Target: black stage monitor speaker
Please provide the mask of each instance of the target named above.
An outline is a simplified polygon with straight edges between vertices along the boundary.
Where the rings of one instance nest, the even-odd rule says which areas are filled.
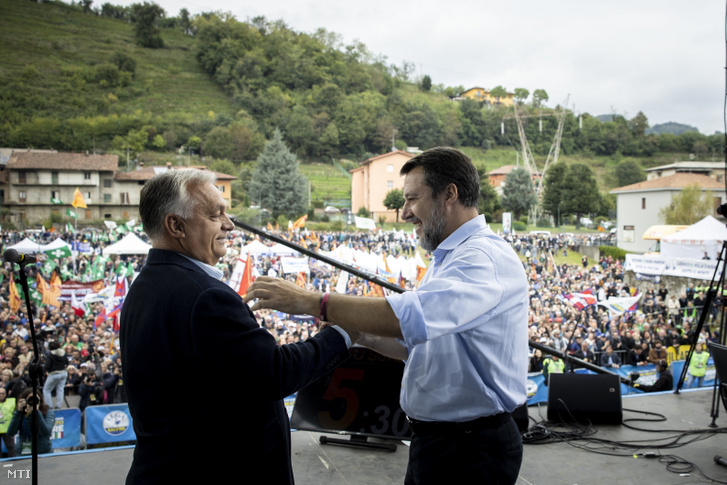
[[[564,374],[549,374],[547,418],[552,421],[603,424],[621,424],[623,415],[621,395],[621,389],[619,376],[606,374],[589,374],[568,373]]]
[[[713,342],[709,342],[708,347],[713,360],[717,377],[719,381],[719,389],[721,400],[726,410],[727,408],[727,347],[718,343]]]

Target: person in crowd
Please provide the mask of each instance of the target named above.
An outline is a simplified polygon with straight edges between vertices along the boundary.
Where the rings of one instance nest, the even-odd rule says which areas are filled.
[[[653,348],[650,351],[648,359],[647,359],[649,363],[656,364],[662,360],[666,360],[668,355],[666,349],[662,347],[662,341],[659,339],[655,339]]]
[[[652,392],[669,391],[673,389],[673,377],[669,365],[666,360],[660,360],[656,365],[658,376],[657,380],[655,381],[653,385],[642,385],[637,383],[633,386],[645,392]]]
[[[704,344],[701,342],[697,342],[691,357],[687,373],[687,379],[685,385],[687,388],[691,388],[696,379],[697,387],[702,387],[706,373],[709,357],[709,353],[704,351]]]
[[[0,387],[0,438],[5,445],[8,457],[12,457],[16,456],[15,449],[15,441],[14,436],[8,433],[8,428],[16,406],[16,402],[15,398],[9,398],[6,390],[4,387]]]
[[[93,362],[86,362],[81,365],[81,373],[82,377],[78,385],[78,393],[80,397],[79,408],[82,412],[89,406],[104,404],[104,386],[96,366]]]
[[[627,352],[625,360],[625,365],[636,366],[642,366],[648,364],[647,356],[644,350],[643,344],[639,344],[634,347]]]
[[[562,374],[564,370],[565,365],[562,359],[555,355],[550,357],[543,360],[543,371],[544,383],[548,386],[550,377],[553,374]]]
[[[52,393],[55,392],[56,403],[55,408],[60,409],[64,402],[64,392],[68,374],[66,369],[67,365],[67,360],[65,356],[65,351],[57,340],[49,341],[49,348],[46,354],[46,371],[47,373],[43,387],[44,399],[46,403],[49,407],[53,407]]]
[[[51,436],[55,420],[55,415],[53,411],[44,400],[42,392],[27,388],[22,392],[17,400],[16,407],[8,427],[7,434],[19,436],[17,448],[19,455],[29,455],[32,451],[32,414],[36,406],[37,433],[36,437],[38,454],[44,454],[52,452]]]
[[[308,291],[282,279],[259,277],[248,289],[245,301],[258,300],[251,309],[272,308],[289,313],[313,315],[348,329],[367,333],[360,343],[388,356],[406,360],[399,404],[409,417],[412,437],[405,483],[409,485],[436,483],[515,483],[522,460],[521,436],[510,413],[525,401],[528,360],[527,337],[528,286],[524,268],[511,246],[491,231],[482,215],[478,215],[479,179],[476,169],[468,157],[455,149],[438,147],[428,150],[406,162],[399,173],[405,176],[403,219],[414,224],[422,249],[432,252],[434,260],[416,290],[379,298]],[[458,386],[445,386],[453,374],[458,376]]]
[[[529,372],[539,372],[543,371],[544,365],[544,358],[541,350],[536,349],[530,358],[529,367]]]
[[[102,365],[102,378],[106,396],[106,403],[110,404],[115,403],[122,403],[127,402],[126,392],[125,390],[120,359],[114,362],[107,358]]]
[[[140,196],[140,219],[152,244],[145,264],[129,289],[121,315],[120,340],[126,392],[137,441],[126,484],[181,483],[225,481],[242,469],[251,476],[264,474],[266,483],[293,484],[289,419],[282,400],[335,368],[349,356],[349,347],[359,336],[336,327],[327,328],[305,341],[287,345],[278,345],[268,331],[260,325],[235,290],[221,280],[224,273],[215,266],[226,253],[229,233],[235,228],[226,212],[226,203],[216,185],[215,173],[207,170],[179,169],[157,174],[145,183]],[[210,425],[210,406],[175,406],[162,396],[169,396],[188,386],[190,382],[205,382],[209,389],[212,409],[234,409],[234,418],[228,419],[219,414],[219,425]],[[189,428],[182,423],[204,425],[205,440],[214,452],[216,466],[199,459],[199,449],[189,445]],[[215,372],[200,363],[214,362]]]
[[[596,360],[594,352],[590,350],[590,348],[587,342],[583,341],[580,348],[575,352],[573,353],[573,357],[577,358],[591,364],[598,365],[598,363]]]
[[[600,358],[600,366],[605,368],[614,369],[618,369],[621,365],[621,360],[619,354],[615,353],[613,349],[610,345],[606,345],[605,351]]]

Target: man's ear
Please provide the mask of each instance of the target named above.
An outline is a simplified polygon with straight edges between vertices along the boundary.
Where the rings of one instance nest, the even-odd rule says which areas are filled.
[[[164,224],[167,232],[170,237],[174,239],[183,239],[185,236],[185,221],[180,217],[174,214],[168,214],[164,220]]]
[[[445,202],[449,204],[454,203],[458,200],[458,191],[457,186],[453,183],[448,184],[444,190]]]

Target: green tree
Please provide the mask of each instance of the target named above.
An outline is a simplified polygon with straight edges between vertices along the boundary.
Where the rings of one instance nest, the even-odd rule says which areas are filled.
[[[596,180],[592,170],[588,165],[581,163],[573,163],[568,166],[563,183],[562,200],[562,212],[576,215],[576,227],[580,227],[580,219],[582,215],[599,212],[601,209],[601,199],[599,194]]]
[[[249,194],[253,203],[259,203],[261,208],[270,210],[272,216],[275,220],[281,215],[285,215],[291,218],[305,213],[308,205],[307,182],[303,176],[298,172],[299,163],[296,156],[290,151],[284,142],[280,130],[276,129],[271,140],[267,143],[257,160],[257,165],[252,177],[249,188]]]
[[[531,207],[537,203],[533,182],[529,171],[521,166],[512,170],[506,178],[501,202],[504,209],[512,212],[515,220],[528,213]]]
[[[614,175],[619,188],[628,185],[641,182],[646,180],[646,175],[639,163],[633,160],[624,160],[616,165],[614,168]]]
[[[399,223],[399,213],[400,209],[404,207],[405,201],[402,189],[393,189],[387,193],[383,202],[384,206],[388,208],[387,209],[396,211],[396,222]]]
[[[634,136],[639,137],[643,137],[646,131],[649,127],[648,119],[643,112],[639,111],[636,116],[629,121],[629,126]]]
[[[537,108],[540,107],[550,99],[546,91],[542,89],[537,89],[533,91],[532,101],[532,105]]]
[[[205,137],[202,147],[202,151],[205,156],[209,156],[220,159],[232,158],[235,148],[234,141],[229,129],[227,127],[217,126],[210,131]]]
[[[500,199],[489,179],[489,175],[486,174],[484,169],[478,169],[478,173],[480,177],[480,194],[481,196],[478,203],[478,209],[479,213],[484,214],[487,220],[492,221],[494,216],[494,213],[501,208]]]
[[[143,4],[134,4],[132,7],[132,22],[134,22],[134,31],[137,44],[142,47],[153,48],[162,48],[164,45],[160,30],[157,25],[158,21],[163,17],[165,13],[163,9],[158,4],[144,2]]]
[[[428,75],[424,75],[422,79],[421,86],[422,91],[427,92],[431,90],[432,85],[432,81],[430,76]]]
[[[562,213],[563,196],[565,177],[567,170],[567,164],[561,161],[549,166],[545,174],[543,182],[542,203],[542,208],[547,212],[551,214],[555,220],[556,227],[559,227]]]
[[[507,92],[505,88],[502,86],[495,86],[490,92],[491,97],[495,98],[496,100],[496,104],[500,104],[500,99],[504,98],[507,96]]]
[[[520,103],[518,104],[522,104],[527,97],[528,97],[530,93],[528,89],[522,88],[516,88],[514,91],[514,95],[515,99]]]
[[[690,225],[699,221],[714,211],[714,195],[710,191],[704,190],[695,184],[683,188],[678,194],[672,196],[671,204],[665,207],[660,210],[659,215],[665,224],[686,225]]]

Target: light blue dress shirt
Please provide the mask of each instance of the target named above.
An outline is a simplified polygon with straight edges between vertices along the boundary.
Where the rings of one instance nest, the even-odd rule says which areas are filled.
[[[528,285],[523,265],[510,245],[492,231],[486,223],[484,216],[480,215],[459,227],[434,252],[434,260],[416,291],[387,296],[388,301],[400,322],[405,344],[409,352],[403,375],[400,403],[407,415],[417,420],[462,422],[503,412],[510,412],[525,402],[528,358],[527,312],[528,306]]]

